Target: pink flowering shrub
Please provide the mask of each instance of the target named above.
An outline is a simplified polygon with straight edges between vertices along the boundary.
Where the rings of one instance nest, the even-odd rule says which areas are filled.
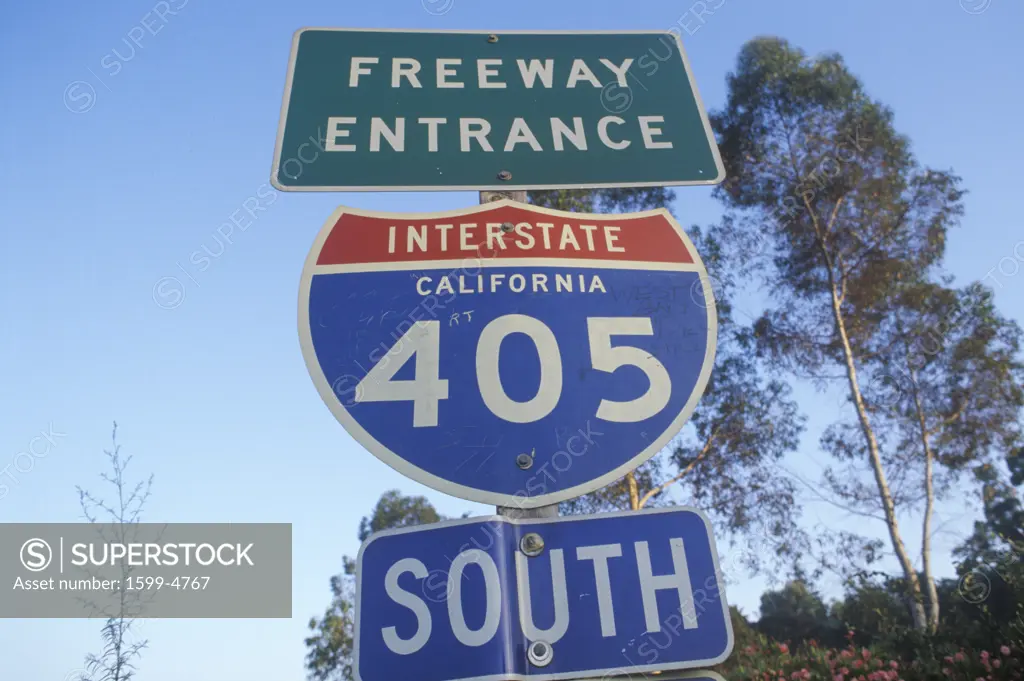
[[[877,649],[859,648],[850,643],[847,647],[839,649],[818,646],[814,641],[795,649],[759,636],[757,643],[735,649],[727,662],[717,669],[730,681],[800,681],[804,680],[843,681],[924,681],[938,678],[953,681],[1018,681],[1024,679],[1024,652],[1018,647],[1007,644],[992,646],[992,651],[963,649],[933,660],[898,660]]]

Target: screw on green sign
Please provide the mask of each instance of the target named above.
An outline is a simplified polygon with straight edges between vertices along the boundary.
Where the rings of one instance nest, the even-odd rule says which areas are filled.
[[[294,37],[271,179],[277,189],[304,191],[423,190],[489,190],[715,184],[724,180],[724,169],[679,37],[661,32],[598,33],[474,32],[429,32],[328,29],[302,29]]]

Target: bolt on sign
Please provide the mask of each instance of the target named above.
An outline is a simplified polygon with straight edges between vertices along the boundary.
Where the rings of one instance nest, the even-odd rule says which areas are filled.
[[[675,34],[659,32],[432,32],[311,28],[298,31],[293,40],[272,172],[272,184],[280,190],[307,191],[418,190],[498,190],[719,184],[725,177],[723,165],[681,41]]]

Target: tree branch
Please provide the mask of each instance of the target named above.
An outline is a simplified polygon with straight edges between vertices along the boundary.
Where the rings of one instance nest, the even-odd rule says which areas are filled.
[[[720,430],[721,425],[715,427],[708,437],[698,456],[685,467],[680,473],[669,480],[654,488],[648,491],[639,501],[636,508],[641,509],[653,497],[661,493],[667,488],[680,480],[690,473],[697,464],[709,453],[711,445]]]
[[[884,517],[865,512],[846,505],[825,496],[813,485],[781,464],[779,466],[784,472],[804,485],[820,499],[826,503],[855,515],[869,518],[883,522],[887,522]]]

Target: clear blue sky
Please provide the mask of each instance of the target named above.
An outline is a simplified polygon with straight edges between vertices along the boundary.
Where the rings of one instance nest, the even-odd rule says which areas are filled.
[[[690,9],[691,1],[521,0],[505,4],[458,0],[441,16],[426,11],[420,0],[260,2],[167,1],[179,10],[113,75],[100,62],[115,49],[127,57],[126,37],[154,5],[153,0],[126,0],[116,3],[58,3],[50,1],[11,4],[0,31],[2,101],[0,185],[5,212],[0,244],[0,470],[49,424],[65,437],[0,499],[0,522],[67,522],[79,517],[74,484],[95,484],[113,418],[119,421],[124,449],[136,456],[136,471],[157,477],[147,519],[163,521],[288,522],[294,523],[294,620],[151,621],[139,681],[302,680],[305,622],[328,602],[327,579],[356,548],[356,523],[386,488],[426,494],[444,513],[486,513],[486,508],[441,495],[407,481],[355,445],[325,408],[306,373],[296,334],[296,298],[300,268],[316,232],[338,203],[381,210],[441,210],[475,204],[474,193],[278,195],[273,205],[201,273],[188,257],[204,245],[217,253],[214,230],[268,179],[292,32],[302,26],[507,29],[668,29]],[[973,15],[956,0],[842,3],[800,0],[773,3],[727,0],[694,35],[682,34],[705,102],[713,110],[723,104],[725,78],[742,43],[759,34],[781,35],[809,52],[840,51],[874,96],[894,107],[898,129],[910,135],[923,162],[959,171],[970,191],[964,225],[950,240],[948,267],[961,281],[983,278],[1024,238],[1019,208],[1024,136],[1021,132],[1024,5],[1010,0],[963,0]],[[3,678],[62,681],[99,642],[97,621],[2,620]],[[816,404],[805,449],[789,464],[807,476],[817,471],[816,431],[839,411],[838,396],[800,393]],[[680,189],[676,208],[684,223],[713,223],[720,211],[703,188]],[[996,296],[1002,311],[1024,321],[1023,275],[999,277]],[[175,310],[154,304],[153,285],[168,275],[183,281],[186,298]],[[764,582],[732,575],[731,600],[752,615]],[[77,80],[95,90],[95,105],[86,113],[72,113],[86,87],[66,91]],[[857,522],[811,504],[805,522]],[[950,529],[962,532],[970,517],[951,522]],[[943,518],[957,518],[956,506],[945,506]],[[944,552],[957,541],[950,536],[938,542]],[[436,11],[452,2],[423,2]]]

